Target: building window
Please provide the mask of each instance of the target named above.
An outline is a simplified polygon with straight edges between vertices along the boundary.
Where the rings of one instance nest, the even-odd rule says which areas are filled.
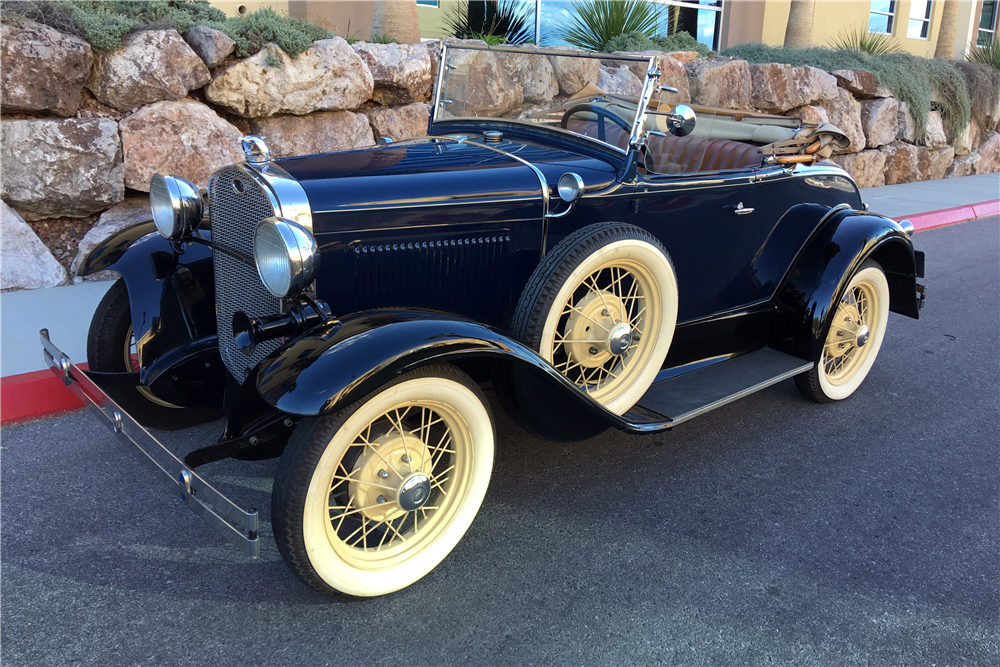
[[[895,0],[872,0],[869,19],[869,33],[893,34],[894,17],[896,6]]]
[[[665,35],[672,34],[679,31],[688,32],[699,42],[714,50],[718,50],[719,44],[721,20],[723,8],[721,0],[653,0],[664,6],[658,33]]]
[[[977,46],[983,47],[987,47],[992,45],[995,35],[997,23],[997,0],[983,0],[982,12],[980,18],[977,42]]]
[[[929,27],[932,8],[932,4],[931,0],[913,0],[911,4],[907,32],[907,38],[916,39],[928,39],[929,35]]]
[[[439,7],[439,0],[416,0],[416,5],[437,8]]]

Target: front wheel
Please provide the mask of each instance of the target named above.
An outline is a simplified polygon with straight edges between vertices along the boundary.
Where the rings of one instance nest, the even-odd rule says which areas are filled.
[[[272,519],[276,542],[285,562],[305,583],[326,594],[338,592],[361,597],[380,596],[403,588],[425,576],[448,555],[468,529],[485,496],[493,464],[495,435],[492,417],[482,392],[468,376],[450,365],[438,365],[412,372],[336,413],[301,421],[281,457],[272,492]]]
[[[889,311],[889,287],[881,266],[870,259],[854,274],[841,297],[830,321],[825,341],[818,360],[812,370],[795,377],[796,386],[809,400],[824,403],[845,399],[856,391],[874,364],[885,334]]]

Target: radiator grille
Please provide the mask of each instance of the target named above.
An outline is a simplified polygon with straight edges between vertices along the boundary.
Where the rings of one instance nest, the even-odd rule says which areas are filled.
[[[223,360],[231,374],[241,383],[245,381],[248,371],[279,347],[280,340],[267,341],[258,345],[253,356],[246,356],[237,348],[232,332],[233,313],[241,311],[252,317],[281,313],[280,300],[271,295],[263,285],[255,268],[225,253],[216,251],[214,255],[215,284],[219,348]],[[210,183],[209,194],[212,235],[213,241],[253,258],[253,236],[256,226],[262,219],[280,214],[272,206],[261,184],[237,168],[231,168],[216,173]]]

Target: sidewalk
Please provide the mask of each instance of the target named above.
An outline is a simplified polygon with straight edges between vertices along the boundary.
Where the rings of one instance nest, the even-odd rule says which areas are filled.
[[[103,282],[10,293],[0,295],[0,410],[3,424],[7,425],[53,415],[76,408],[78,404],[44,365],[38,336],[39,329],[48,328],[53,341],[78,364],[86,362],[86,341],[92,314],[112,282]],[[1000,214],[1000,174],[993,173],[965,177],[862,189],[862,197],[873,212],[897,219],[908,218],[918,231]]]

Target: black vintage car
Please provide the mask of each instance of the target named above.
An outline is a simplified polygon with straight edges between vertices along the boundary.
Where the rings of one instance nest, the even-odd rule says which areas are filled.
[[[83,273],[112,268],[122,274],[94,315],[88,346],[89,371],[82,372],[41,333],[46,355],[55,372],[165,475],[188,505],[253,556],[259,552],[256,512],[241,510],[194,472],[195,467],[224,458],[251,459],[280,456],[272,494],[271,518],[278,547],[288,566],[317,590],[370,597],[407,587],[433,569],[463,537],[485,496],[494,456],[494,424],[483,390],[492,388],[508,415],[532,435],[571,442],[614,428],[637,434],[656,433],[789,377],[810,400],[844,400],[858,388],[876,359],[891,311],[916,318],[923,301],[923,255],[912,248],[912,225],[869,213],[850,175],[825,159],[848,139],[834,126],[741,111],[675,104],[677,91],[661,84],[657,58],[595,56],[578,52],[443,46],[427,136],[350,152],[275,159],[261,137],[244,137],[246,161],[216,171],[208,187],[206,216],[200,191],[183,179],[159,173],[150,184],[154,223],[124,231],[87,257]],[[145,430],[183,427],[227,416],[219,441],[178,459]],[[632,91],[611,92],[598,87],[602,68],[636,84]]]

